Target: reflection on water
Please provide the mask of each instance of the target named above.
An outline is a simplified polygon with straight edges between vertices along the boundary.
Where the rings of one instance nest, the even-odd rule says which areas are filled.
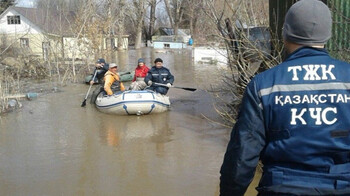
[[[152,67],[154,63],[155,58],[163,58],[164,66],[170,69],[171,73],[175,76],[175,85],[181,86],[185,86],[204,89],[209,89],[212,85],[216,86],[216,83],[222,81],[222,73],[227,71],[226,67],[222,65],[195,63],[193,61],[192,50],[188,49],[178,50],[154,50],[150,48],[143,48],[145,49],[131,50],[128,52],[115,52],[109,55],[107,59],[108,62],[116,62],[118,65],[118,71],[131,71],[135,69],[137,65],[138,58],[144,58],[147,66]]]
[[[104,122],[101,126],[100,133],[101,141],[105,142],[108,146],[118,147],[121,143],[125,142],[129,142],[133,140],[146,140],[152,143],[158,144],[168,142],[170,141],[171,129],[169,126],[169,115],[166,111],[165,113],[151,115],[139,116],[119,116],[118,119],[115,119]]]
[[[62,88],[62,92],[39,96],[37,100],[23,103],[24,107],[20,111],[7,114],[0,118],[0,195],[115,195],[172,196],[187,195],[210,196],[218,194],[219,172],[226,146],[229,130],[207,121],[202,115],[215,119],[219,119],[212,106],[214,100],[205,90],[210,83],[219,81],[217,67],[209,65],[193,65],[190,51],[174,51],[166,53],[158,53],[149,49],[120,53],[115,59],[120,65],[120,69],[124,70],[133,69],[140,55],[145,59],[149,66],[155,57],[163,58],[165,64],[175,76],[175,85],[199,88],[195,93],[178,89],[171,89],[168,94],[172,103],[170,111],[160,114],[141,116],[122,116],[110,115],[99,112],[93,105],[87,104],[85,108],[79,107],[89,87],[84,84],[75,84]]]

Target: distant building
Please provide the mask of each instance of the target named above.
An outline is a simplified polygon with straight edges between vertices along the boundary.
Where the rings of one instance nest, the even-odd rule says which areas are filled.
[[[162,48],[179,49],[186,48],[189,40],[191,37],[188,29],[178,29],[178,33],[175,37],[175,33],[173,28],[162,27],[157,29],[152,37],[153,47],[156,48]]]
[[[192,55],[194,59],[194,62],[212,64],[222,64],[226,65],[228,61],[228,57],[226,48],[212,47],[194,47],[192,51]]]
[[[11,44],[17,46],[23,54],[41,57],[46,60],[48,59],[50,54],[54,54],[59,57],[67,59],[74,58],[87,58],[92,57],[91,50],[88,46],[89,40],[83,38],[77,39],[77,35],[74,34],[73,25],[75,22],[76,16],[74,12],[59,13],[35,8],[28,8],[11,6],[4,11],[0,16],[0,45],[7,45]],[[105,37],[101,49],[107,49],[107,47],[111,47],[111,49],[115,49],[118,40],[117,36],[110,38]],[[128,36],[123,36],[122,44],[124,49],[128,49]]]

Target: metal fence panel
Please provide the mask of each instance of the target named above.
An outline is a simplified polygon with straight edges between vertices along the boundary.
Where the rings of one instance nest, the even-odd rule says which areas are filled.
[[[332,56],[339,58],[343,60],[350,61],[350,0],[321,0],[326,3],[330,9],[332,13],[333,24],[332,29],[332,38],[328,42],[326,46]],[[270,26],[272,33],[272,40],[280,40],[280,44],[282,39],[281,32],[283,25],[285,15],[290,6],[298,0],[269,0],[270,22]]]

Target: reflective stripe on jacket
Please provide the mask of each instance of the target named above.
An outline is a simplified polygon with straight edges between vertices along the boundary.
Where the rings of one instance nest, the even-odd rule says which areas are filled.
[[[145,79],[146,85],[150,79],[153,83],[160,83],[165,84],[169,83],[173,84],[174,80],[174,77],[167,68],[163,67],[159,68],[156,68],[156,66],[153,66],[148,72],[147,77],[146,75]]]
[[[125,89],[125,88],[122,82],[120,82],[119,75],[114,73],[110,71],[107,71],[104,78],[105,81],[104,86],[104,90],[106,91],[107,95],[114,95],[112,94],[118,91],[124,91]]]
[[[166,95],[169,88],[157,85],[155,83],[167,84],[168,83],[173,84],[174,80],[174,77],[167,68],[163,67],[159,68],[156,68],[156,66],[153,66],[149,71],[147,75],[144,80],[147,85],[150,80],[153,82],[153,83],[149,89],[162,94]]]
[[[264,164],[263,173],[258,189],[259,192],[288,193],[299,195],[350,195],[350,64],[332,59],[325,50],[307,47],[303,47],[291,54],[283,63],[260,74],[253,78],[246,89],[238,119],[233,129],[221,169],[221,176],[220,189],[222,195],[243,195],[254,176],[255,168],[260,158]]]

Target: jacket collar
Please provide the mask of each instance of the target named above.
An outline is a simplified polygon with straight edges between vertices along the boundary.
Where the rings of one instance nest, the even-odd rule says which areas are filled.
[[[109,74],[113,76],[116,75],[118,75],[112,72],[113,71],[108,70],[105,75],[109,75]]]
[[[307,46],[302,46],[304,47],[301,47],[296,50],[287,57],[285,61],[289,61],[298,58],[310,56],[329,56],[329,55],[326,49],[322,48],[315,48]]]
[[[160,68],[155,67],[157,66],[153,66],[154,69],[159,70],[165,68],[163,66]]]

